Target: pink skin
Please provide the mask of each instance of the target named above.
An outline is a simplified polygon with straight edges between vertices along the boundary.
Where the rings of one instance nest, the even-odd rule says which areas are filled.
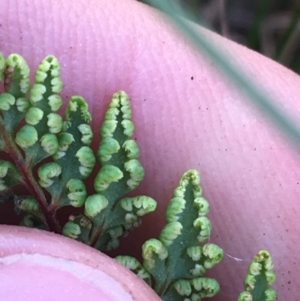
[[[144,281],[114,260],[96,250],[76,241],[44,231],[13,226],[1,226],[0,245],[0,289],[2,300],[13,301],[25,301],[34,300],[49,301],[54,300],[58,301],[69,300],[76,301],[85,300],[94,301],[98,300],[113,301],[136,301],[140,300],[151,301],[159,301],[160,299]]]
[[[142,226],[123,243],[123,253],[139,254],[142,241],[146,238],[157,236],[164,222],[163,213],[181,174],[191,167],[201,171],[204,196],[212,203],[210,216],[214,226],[211,241],[223,247],[226,254],[224,260],[211,274],[218,279],[223,289],[213,300],[235,300],[242,287],[242,280],[252,256],[260,249],[265,248],[271,251],[275,262],[278,279],[275,286],[281,300],[294,300],[299,296],[300,276],[298,248],[300,236],[299,215],[300,175],[299,162],[300,158],[297,151],[279,131],[217,70],[216,65],[203,54],[198,54],[188,42],[157,11],[135,1],[125,0],[30,1],[2,0],[0,14],[1,25],[0,30],[1,51],[6,55],[15,52],[22,54],[33,69],[47,53],[56,55],[62,64],[62,77],[65,85],[62,95],[67,99],[70,95],[77,94],[84,96],[88,101],[94,118],[93,125],[98,128],[110,97],[116,91],[122,89],[128,92],[131,96],[136,127],[135,137],[141,148],[141,159],[146,171],[146,176],[137,193],[148,194],[156,199],[159,204],[157,212],[145,218]],[[206,36],[251,74],[254,79],[276,97],[281,108],[299,117],[300,111],[298,100],[300,93],[300,81],[297,75],[267,58],[199,27],[199,33]],[[133,238],[139,235],[135,239],[136,249],[132,250]]]

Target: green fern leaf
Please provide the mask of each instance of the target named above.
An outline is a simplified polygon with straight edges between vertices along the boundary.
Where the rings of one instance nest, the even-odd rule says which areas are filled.
[[[152,275],[155,281],[155,291],[165,301],[201,300],[202,298],[214,296],[219,291],[219,285],[216,280],[210,278],[204,277],[205,272],[213,267],[223,259],[223,250],[216,245],[208,242],[211,232],[211,225],[210,221],[207,217],[209,210],[209,204],[206,199],[202,196],[202,190],[199,184],[200,180],[198,172],[194,170],[189,170],[182,177],[177,188],[174,190],[173,197],[169,203],[166,213],[166,217],[167,223],[160,233],[159,239],[150,239],[145,242],[142,247],[143,265],[138,265],[135,260],[121,257],[117,257],[117,260],[136,272],[136,268],[131,268],[137,266],[137,272],[143,275],[147,272]]]
[[[276,280],[276,276],[273,270],[274,266],[271,256],[269,252],[265,250],[260,250],[256,255],[251,263],[247,274],[245,280],[244,287],[244,291],[239,294],[238,301],[274,301],[276,298],[276,291],[269,286]]]
[[[156,202],[150,197],[144,196],[122,199],[125,194],[137,187],[144,176],[144,170],[141,164],[138,160],[139,153],[139,149],[136,143],[131,137],[133,134],[134,126],[131,120],[131,110],[129,97],[125,92],[121,91],[114,94],[111,101],[108,109],[105,115],[105,119],[101,128],[101,141],[98,148],[97,157],[102,165],[95,178],[94,185],[96,193],[87,197],[84,205],[85,209],[84,214],[92,220],[93,227],[89,236],[90,244],[98,249],[108,251],[116,248],[119,244],[119,238],[135,227],[139,226],[141,221],[140,217],[156,209]],[[84,241],[88,239],[86,234],[82,238]],[[84,233],[88,233],[85,228]]]

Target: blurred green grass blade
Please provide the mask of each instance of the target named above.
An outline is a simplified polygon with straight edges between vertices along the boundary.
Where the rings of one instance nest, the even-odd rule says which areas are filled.
[[[256,83],[253,79],[246,75],[237,64],[232,63],[230,59],[226,56],[218,49],[203,35],[199,35],[198,31],[195,29],[195,25],[186,20],[189,19],[194,19],[185,12],[181,11],[178,6],[172,5],[168,5],[168,1],[154,0],[147,0],[148,3],[157,7],[169,15],[177,26],[181,29],[183,33],[187,35],[199,50],[204,53],[213,60],[216,64],[226,75],[230,79],[238,85],[247,95],[250,101],[257,105],[258,108],[264,112],[267,116],[273,120],[278,129],[280,129],[298,146],[300,146],[300,128],[292,118],[283,113],[277,105],[275,105],[275,100],[271,98],[267,92],[260,88],[261,85]]]
[[[275,58],[273,58],[277,61],[281,59],[280,58],[283,53],[286,46],[287,46],[290,39],[299,22],[300,18],[300,4],[298,4],[297,8],[294,12],[294,14],[292,18],[291,19],[290,23],[285,32],[280,42],[277,46],[275,52]]]
[[[295,72],[299,74],[300,74],[300,57],[298,56],[296,56],[293,61],[292,64],[293,67]]]
[[[202,1],[203,0],[191,0],[189,1],[184,1],[186,2],[183,4],[182,2],[181,7],[182,5],[186,4],[185,5],[189,11],[191,15],[195,18],[197,18],[199,14],[198,11],[200,9],[199,6]]]
[[[257,2],[256,6],[257,6],[253,23],[250,28],[247,35],[247,46],[251,48],[252,49],[259,50],[261,45],[260,40],[260,36],[262,24],[267,14],[268,10],[271,0],[261,0]]]

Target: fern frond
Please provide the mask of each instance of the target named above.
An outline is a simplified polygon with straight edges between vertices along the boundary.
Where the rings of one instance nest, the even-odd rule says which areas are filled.
[[[3,85],[4,92],[0,94],[0,152],[1,156],[0,163],[0,203],[13,202],[17,213],[24,213],[21,225],[54,231],[83,242],[103,251],[108,251],[118,247],[119,239],[141,223],[141,217],[155,210],[157,205],[155,200],[145,195],[129,197],[126,194],[136,188],[144,177],[144,170],[138,158],[140,153],[138,145],[132,138],[134,127],[129,97],[123,90],[114,94],[106,112],[100,131],[101,139],[96,153],[90,146],[93,139],[93,130],[90,125],[91,119],[87,101],[80,96],[72,96],[69,100],[64,117],[57,113],[63,102],[59,93],[62,89],[59,61],[53,56],[47,56],[37,68],[33,85],[30,87],[29,68],[26,62],[20,55],[12,54],[6,60],[0,52],[0,81]],[[152,238],[146,241],[142,247],[143,264],[129,256],[119,256],[115,258],[150,284],[154,279],[154,288],[164,301],[195,301],[214,296],[220,288],[217,281],[205,276],[206,271],[212,268],[223,259],[223,250],[218,246],[208,241],[212,228],[208,215],[209,203],[202,195],[199,173],[195,170],[188,170],[181,179],[166,210],[166,224],[163,228],[158,239]],[[245,280],[245,289],[239,296],[238,301],[274,301],[277,293],[269,287],[275,279],[272,260],[269,252],[262,250],[254,257]],[[57,218],[57,211],[68,205],[71,213],[67,222],[63,223]],[[9,194],[17,186],[23,186],[29,195]],[[86,187],[87,180],[94,182],[94,190],[89,193]],[[96,162],[101,166],[95,171]],[[93,171],[96,176],[91,178]]]
[[[137,187],[144,176],[144,169],[138,160],[139,149],[132,137],[134,127],[131,117],[130,99],[126,93],[121,91],[114,94],[106,114],[101,130],[101,141],[96,155],[90,146],[93,138],[93,131],[90,125],[91,117],[86,100],[79,96],[72,96],[67,105],[64,118],[57,112],[63,103],[59,94],[63,86],[60,76],[60,66],[58,60],[52,55],[47,56],[38,66],[32,88],[29,81],[29,67],[21,56],[13,54],[6,59],[0,53],[0,80],[4,81],[4,91],[0,96],[0,150],[7,153],[11,160],[0,160],[0,191],[4,192],[13,188],[17,185],[24,185],[30,195],[16,197],[14,201],[17,212],[27,212],[22,223],[24,225],[31,226],[39,224],[39,228],[47,228],[56,232],[61,232],[67,236],[80,240],[101,250],[109,250],[118,247],[118,238],[140,224],[140,217],[155,210],[157,204],[152,198],[144,196],[123,199],[126,193]],[[65,206],[70,206],[82,209],[83,214],[77,215],[71,214],[67,223],[62,226],[57,217],[57,211]],[[95,193],[88,194],[85,181],[93,171],[97,158],[101,166],[94,180]]]

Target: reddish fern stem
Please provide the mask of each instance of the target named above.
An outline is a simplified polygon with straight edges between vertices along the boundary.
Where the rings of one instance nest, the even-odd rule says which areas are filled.
[[[90,246],[93,247],[95,247],[100,237],[103,232],[104,222],[98,227],[95,227],[95,225],[93,225],[93,230],[96,229],[97,229],[96,231],[92,231],[91,238]]]
[[[59,223],[55,216],[55,213],[51,211],[44,193],[43,191],[35,179],[32,172],[30,165],[26,163],[20,151],[16,145],[12,143],[13,139],[12,134],[8,133],[2,122],[0,122],[0,131],[3,138],[5,142],[6,147],[6,151],[10,156],[12,160],[16,165],[23,179],[25,185],[28,190],[32,195],[38,202],[45,217],[46,224],[49,230],[57,233],[61,233],[61,228]]]

